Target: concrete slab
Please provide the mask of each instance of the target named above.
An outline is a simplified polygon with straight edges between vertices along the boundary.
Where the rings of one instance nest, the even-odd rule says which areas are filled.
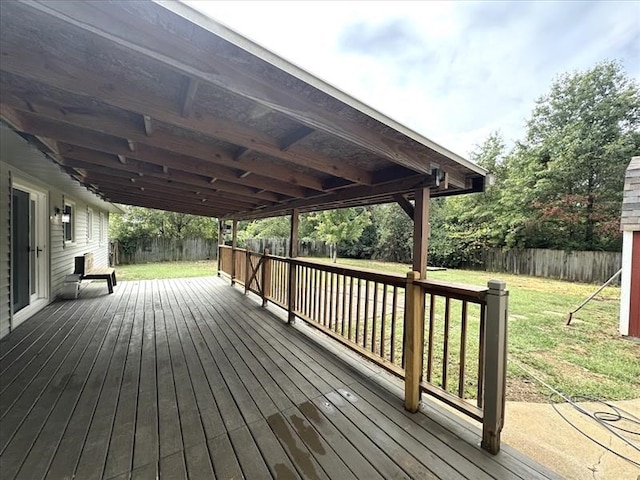
[[[640,468],[616,456],[583,435],[566,422],[554,409],[552,405],[545,403],[507,402],[506,409],[505,427],[502,434],[503,441],[570,480],[640,480]],[[595,421],[580,413],[568,404],[556,405],[560,412],[583,431],[601,443],[640,464],[640,452],[625,443]],[[640,418],[640,400],[630,400],[611,403]],[[637,435],[625,434],[640,449],[640,427],[627,423],[619,426],[639,433]],[[581,407],[590,412],[601,411],[609,411],[606,406],[596,403],[580,403]]]

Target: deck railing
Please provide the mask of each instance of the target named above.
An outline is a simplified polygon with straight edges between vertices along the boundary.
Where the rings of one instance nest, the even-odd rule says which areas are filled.
[[[504,283],[492,280],[487,288],[420,279],[418,272],[410,272],[407,277],[293,258],[281,257],[221,246],[221,271],[245,286],[245,292],[251,291],[262,297],[264,306],[270,301],[286,310],[291,323],[297,317],[404,380],[405,384],[405,407],[411,411],[418,411],[422,392],[435,397],[483,424],[482,447],[493,453],[498,453],[503,420],[506,371],[506,340],[507,294]]]

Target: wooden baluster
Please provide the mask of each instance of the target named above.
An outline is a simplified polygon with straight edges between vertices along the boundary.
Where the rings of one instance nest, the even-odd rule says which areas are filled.
[[[441,385],[443,389],[447,390],[448,374],[448,356],[449,344],[450,322],[450,297],[445,297],[445,307],[444,330],[443,346],[442,373],[442,380]]]
[[[387,301],[387,285],[383,283],[383,295],[382,304],[381,321],[380,338],[379,355],[384,358],[384,351],[386,323]]]
[[[347,321],[347,296],[346,294],[347,276],[343,274],[342,279],[342,303],[341,301],[342,306],[341,335],[345,336],[344,335],[344,331]]]
[[[251,252],[248,247],[245,252],[244,278],[244,290],[245,296],[250,289],[251,277],[252,272],[251,257]]]
[[[429,320],[428,341],[427,346],[428,350],[427,359],[427,382],[432,382],[433,364],[434,336],[435,310],[435,295],[430,293],[429,316]]]
[[[358,334],[360,323],[361,306],[362,302],[361,293],[361,279],[357,278],[357,289],[356,314],[355,323],[354,342],[358,344]]]
[[[468,306],[467,301],[462,301],[461,324],[460,356],[459,363],[459,374],[458,395],[460,398],[464,398],[465,368],[466,352],[467,323],[467,310]]]
[[[396,326],[396,320],[397,298],[397,287],[393,285],[392,310],[391,324],[390,341],[390,356],[389,358],[392,363],[395,362],[395,358]]]
[[[334,305],[336,298],[335,290],[334,273],[329,273],[330,280],[329,299],[329,325],[331,329],[331,323],[333,320],[333,325],[334,331],[338,332],[338,327],[337,316],[334,311]]]
[[[297,288],[296,287],[297,276],[296,265],[289,261],[288,296],[288,323],[291,324],[295,323],[296,295]]]
[[[369,280],[365,280],[365,295],[364,314],[362,334],[362,344],[363,348],[366,348],[366,334],[368,326],[369,302]]]
[[[370,337],[371,345],[370,349],[373,353],[374,349],[376,334],[375,336],[376,330],[377,319],[378,303],[378,282],[374,282],[374,291],[373,312],[371,333]],[[366,345],[366,335],[364,342]]]

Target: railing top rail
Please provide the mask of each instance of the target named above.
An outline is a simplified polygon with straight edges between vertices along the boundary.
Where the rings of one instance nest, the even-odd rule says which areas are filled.
[[[415,283],[419,284],[424,290],[427,293],[474,301],[480,303],[484,303],[486,299],[487,287],[482,287],[478,286],[454,283],[436,280],[424,279],[426,280],[417,280]]]
[[[295,265],[305,266],[341,275],[349,276],[366,280],[378,282],[393,286],[403,287],[406,283],[406,277],[402,275],[389,273],[382,273],[374,270],[348,266],[329,264],[318,261],[286,258],[285,260]]]

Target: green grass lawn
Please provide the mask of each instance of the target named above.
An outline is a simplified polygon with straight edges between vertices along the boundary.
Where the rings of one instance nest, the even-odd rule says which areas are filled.
[[[509,350],[510,360],[508,372],[510,387],[508,395],[511,399],[540,399],[550,391],[539,387],[517,364],[523,365],[537,376],[559,390],[570,395],[586,395],[612,399],[627,399],[640,398],[640,342],[622,338],[618,332],[620,290],[617,286],[606,288],[574,316],[570,326],[566,326],[567,315],[599,287],[594,285],[499,273],[447,269],[449,270],[428,272],[428,278],[454,282],[486,286],[488,280],[498,278],[506,282],[509,293]],[[408,265],[363,260],[339,259],[340,264],[349,265],[404,274],[411,269]]]
[[[125,265],[117,265],[116,272],[118,280],[143,280],[158,279],[198,277],[216,275],[217,271],[217,261],[203,260],[204,261],[182,262],[171,262]]]
[[[624,339],[618,334],[618,316],[620,288],[608,287],[575,315],[570,326],[566,326],[566,316],[599,286],[532,277],[450,269],[428,272],[429,278],[453,282],[486,286],[488,279],[499,278],[506,282],[509,292],[509,337],[508,398],[512,400],[544,400],[549,391],[537,384],[520,366],[521,365],[552,386],[569,395],[585,395],[611,399],[627,399],[640,398],[640,342]],[[215,275],[217,265],[215,261],[177,262],[136,265],[121,265],[116,268],[120,280],[137,280],[163,278],[180,278]],[[340,258],[337,263],[405,275],[411,267],[402,264]]]

